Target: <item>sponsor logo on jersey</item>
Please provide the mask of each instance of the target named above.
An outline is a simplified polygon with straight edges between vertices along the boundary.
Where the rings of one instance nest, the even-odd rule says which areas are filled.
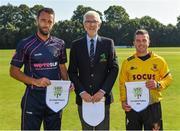
[[[56,67],[58,64],[58,62],[51,62],[49,63],[37,63],[32,65],[36,68],[49,68]]]
[[[136,74],[134,75],[133,76],[133,80],[151,80],[151,79],[155,80],[155,74]]]
[[[38,54],[34,54],[34,56],[42,56],[42,53],[36,53]]]
[[[156,71],[158,71],[157,64],[153,64],[153,68],[152,66],[151,70]]]

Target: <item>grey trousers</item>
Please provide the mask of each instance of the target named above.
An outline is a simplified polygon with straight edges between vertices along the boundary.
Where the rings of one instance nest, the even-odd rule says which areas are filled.
[[[83,120],[82,115],[82,106],[78,105],[78,109],[79,117],[81,122],[82,130],[109,130],[110,120],[110,105],[106,105],[105,108],[105,118],[100,124],[95,127],[89,125]]]

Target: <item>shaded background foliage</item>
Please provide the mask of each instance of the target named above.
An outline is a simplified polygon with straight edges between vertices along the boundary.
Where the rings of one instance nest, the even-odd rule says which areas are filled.
[[[142,28],[146,29],[149,31],[151,38],[151,46],[156,47],[180,47],[180,16],[177,17],[177,25],[164,25],[155,19],[148,16],[144,16],[140,18],[130,19],[125,9],[121,6],[113,5],[115,6],[109,6],[109,8],[103,12],[103,13],[90,7],[86,7],[80,4],[73,12],[73,14],[70,20],[59,21],[55,23],[52,34],[62,39],[66,42],[66,47],[70,47],[72,41],[83,36],[85,32],[84,31],[82,23],[83,21],[83,16],[87,11],[92,10],[98,11],[101,17],[102,21],[101,28],[98,35],[101,35],[112,38],[115,42],[115,46],[132,46],[132,44],[134,33],[137,29]],[[27,5],[23,4],[19,6],[14,6],[10,4],[0,6],[0,49],[11,49],[15,48],[17,44],[21,39],[26,37],[36,32],[36,17],[37,11],[44,7],[41,5],[36,5],[32,7],[28,7]]]

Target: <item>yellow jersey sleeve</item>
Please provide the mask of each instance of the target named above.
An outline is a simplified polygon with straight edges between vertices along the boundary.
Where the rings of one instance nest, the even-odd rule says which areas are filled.
[[[172,81],[172,76],[169,70],[168,65],[164,59],[160,57],[162,63],[162,67],[160,71],[160,80],[157,82],[160,82],[160,86],[161,85],[159,89],[160,91],[168,87]]]
[[[119,77],[120,93],[120,101],[126,101],[126,92],[125,83],[128,79],[128,76],[126,68],[126,64],[127,64],[126,60],[124,61],[123,62],[121,68],[120,74]]]

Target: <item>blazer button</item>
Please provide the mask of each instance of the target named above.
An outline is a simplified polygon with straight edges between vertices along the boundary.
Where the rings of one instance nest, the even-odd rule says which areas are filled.
[[[90,88],[92,88],[92,85],[89,85]]]
[[[92,68],[95,66],[92,64],[89,66]]]
[[[91,74],[91,77],[94,77],[94,74]]]

